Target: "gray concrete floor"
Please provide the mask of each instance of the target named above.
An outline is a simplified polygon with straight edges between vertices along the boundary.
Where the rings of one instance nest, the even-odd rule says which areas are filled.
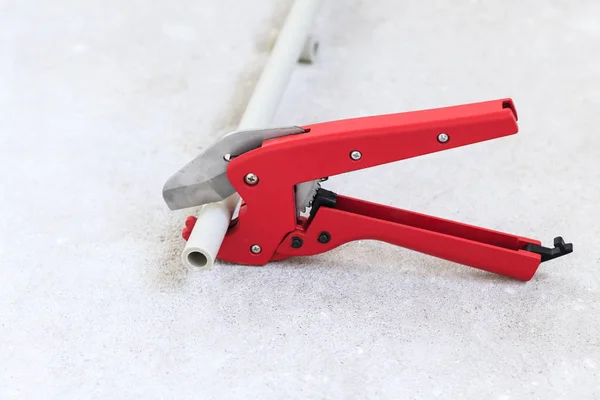
[[[557,234],[575,243],[575,254],[543,265],[531,283],[516,282],[381,243],[364,240],[323,255],[275,263],[261,269],[220,264],[207,274],[189,273],[181,267],[179,231],[188,212],[169,212],[161,197],[162,184],[176,170],[235,124],[267,55],[269,28],[280,23],[290,2],[159,0],[152,2],[1,1],[0,5],[0,195],[0,398],[215,398],[302,398],[591,399],[600,397],[600,226],[600,136],[597,128],[600,105],[600,5],[597,1],[401,2],[395,0],[326,2],[314,28],[321,41],[318,63],[297,68],[274,124],[298,124],[512,97],[520,115],[519,135],[333,178],[327,188],[357,197],[539,239],[548,245]]]

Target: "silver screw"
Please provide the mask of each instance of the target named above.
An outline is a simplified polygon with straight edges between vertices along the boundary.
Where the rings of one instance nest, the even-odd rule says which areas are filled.
[[[362,155],[360,151],[355,150],[350,153],[350,155],[351,159],[355,161],[360,160],[362,157]]]
[[[256,185],[258,182],[258,176],[252,173],[248,173],[245,177],[244,179],[247,184],[250,185]]]
[[[259,245],[255,244],[253,245],[252,245],[250,249],[253,254],[259,254],[262,250],[262,249]]]
[[[444,133],[440,133],[437,138],[437,139],[440,143],[444,143],[448,142],[449,138],[448,134]]]

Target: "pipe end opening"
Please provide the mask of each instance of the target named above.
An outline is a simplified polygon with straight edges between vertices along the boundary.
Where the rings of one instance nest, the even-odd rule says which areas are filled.
[[[208,259],[206,255],[198,251],[192,251],[187,255],[187,259],[190,265],[197,268],[202,268],[207,267],[208,263]]]

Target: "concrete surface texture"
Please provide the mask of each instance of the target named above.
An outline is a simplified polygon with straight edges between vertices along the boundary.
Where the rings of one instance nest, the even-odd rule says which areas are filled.
[[[192,273],[181,268],[179,231],[190,210],[170,213],[160,195],[167,177],[235,125],[267,55],[269,30],[279,25],[291,2],[286,1],[75,1],[0,1],[0,205],[0,399],[73,398],[281,399],[285,398],[396,399],[591,399],[600,398],[600,227],[600,136],[597,129],[600,104],[600,3],[593,1],[450,1],[417,2],[349,0],[345,2],[326,1],[314,28],[321,41],[318,63],[297,68],[273,124],[303,124],[357,116],[422,109],[506,97],[514,98],[520,117],[519,135],[332,178],[326,187],[349,195],[542,240],[547,246],[557,234],[574,243],[574,254],[544,265],[529,283],[517,282],[374,241],[354,242],[327,254],[279,262],[260,268],[220,264],[208,273]]]

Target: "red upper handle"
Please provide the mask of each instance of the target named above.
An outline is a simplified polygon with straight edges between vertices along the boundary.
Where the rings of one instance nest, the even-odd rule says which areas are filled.
[[[349,119],[304,126],[308,133],[275,139],[265,142],[261,151],[256,153],[256,157],[272,160],[272,165],[280,165],[287,175],[293,176],[293,184],[335,175],[419,156],[514,134],[518,132],[517,116],[512,100],[508,99],[426,110]],[[359,151],[362,156],[360,160],[353,160],[349,154],[354,151]],[[437,139],[443,132],[450,139],[443,143]]]

